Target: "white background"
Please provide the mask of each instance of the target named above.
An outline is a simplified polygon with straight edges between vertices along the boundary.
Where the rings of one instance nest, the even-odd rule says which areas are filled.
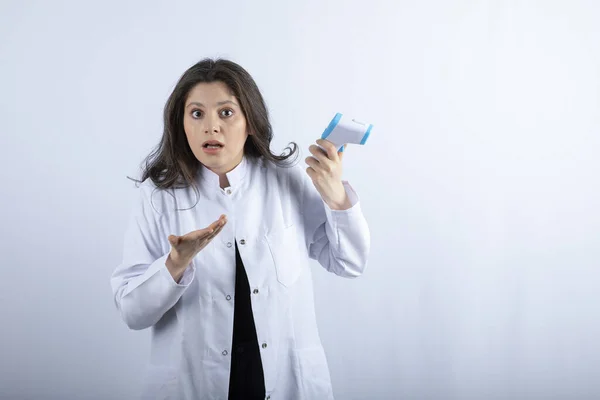
[[[129,332],[114,307],[108,279],[120,261],[125,223],[136,188],[125,176],[138,175],[140,162],[160,139],[163,104],[182,72],[202,57],[226,57],[241,64],[253,75],[267,101],[276,135],[271,147],[278,153],[292,140],[302,145],[303,158],[336,112],[376,125],[367,145],[347,148],[344,176],[358,192],[372,232],[372,253],[367,271],[357,281],[339,278],[314,265],[318,319],[337,399],[600,399],[600,188],[600,4],[593,1],[296,1],[96,1],[1,1],[0,6],[0,112],[1,140],[0,399],[134,399],[149,352],[149,331]]]

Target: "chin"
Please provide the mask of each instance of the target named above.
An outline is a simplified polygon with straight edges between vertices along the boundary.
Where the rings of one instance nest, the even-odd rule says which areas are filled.
[[[220,173],[220,171],[230,170],[232,168],[232,164],[236,164],[235,160],[237,156],[225,153],[210,155],[204,154],[201,149],[199,156],[195,154],[200,163],[206,167],[216,173]]]
[[[218,171],[219,170],[225,168],[228,163],[228,161],[219,157],[218,159],[214,158],[213,159],[204,157],[199,159],[200,162],[206,167],[212,170]]]

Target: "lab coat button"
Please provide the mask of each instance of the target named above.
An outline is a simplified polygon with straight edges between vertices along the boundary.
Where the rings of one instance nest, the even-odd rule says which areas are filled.
[[[246,241],[243,239],[241,239],[240,242],[240,244],[245,245]]]
[[[232,247],[232,243],[230,242],[228,242],[227,245],[228,248],[231,248]]]
[[[227,350],[223,350],[222,355],[225,356],[228,354]]]
[[[253,292],[254,294],[258,294],[259,292],[259,290],[258,289],[254,289]]]
[[[265,343],[263,343],[262,346],[263,349],[267,348],[267,344]]]
[[[231,300],[231,296],[229,295],[227,295],[226,298],[227,300]]]
[[[227,189],[226,193],[229,195],[232,193],[231,189]]]

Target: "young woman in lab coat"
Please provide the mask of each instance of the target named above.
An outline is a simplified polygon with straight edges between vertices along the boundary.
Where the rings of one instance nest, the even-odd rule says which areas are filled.
[[[358,277],[366,266],[370,245],[370,234],[357,195],[348,182],[342,180],[342,155],[330,142],[319,140],[308,149],[312,155],[305,159],[306,166],[290,162],[298,151],[295,143],[286,155],[277,156],[269,150],[273,135],[265,103],[252,77],[240,66],[230,61],[205,59],[188,69],[179,80],[164,108],[164,133],[160,144],[148,158],[140,181],[139,194],[125,235],[123,259],[112,275],[111,283],[117,308],[128,327],[137,330],[152,327],[151,353],[142,397],[156,399],[301,399],[320,400],[333,398],[329,370],[316,323],[309,257],[329,271],[343,277]]]

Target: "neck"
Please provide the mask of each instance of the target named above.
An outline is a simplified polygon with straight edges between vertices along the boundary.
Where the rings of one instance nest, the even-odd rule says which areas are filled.
[[[204,166],[218,176],[219,180],[219,184],[222,189],[230,186],[230,183],[226,174],[235,169],[243,160],[243,155],[242,153],[238,160],[229,167],[225,166],[221,166],[213,168]]]

